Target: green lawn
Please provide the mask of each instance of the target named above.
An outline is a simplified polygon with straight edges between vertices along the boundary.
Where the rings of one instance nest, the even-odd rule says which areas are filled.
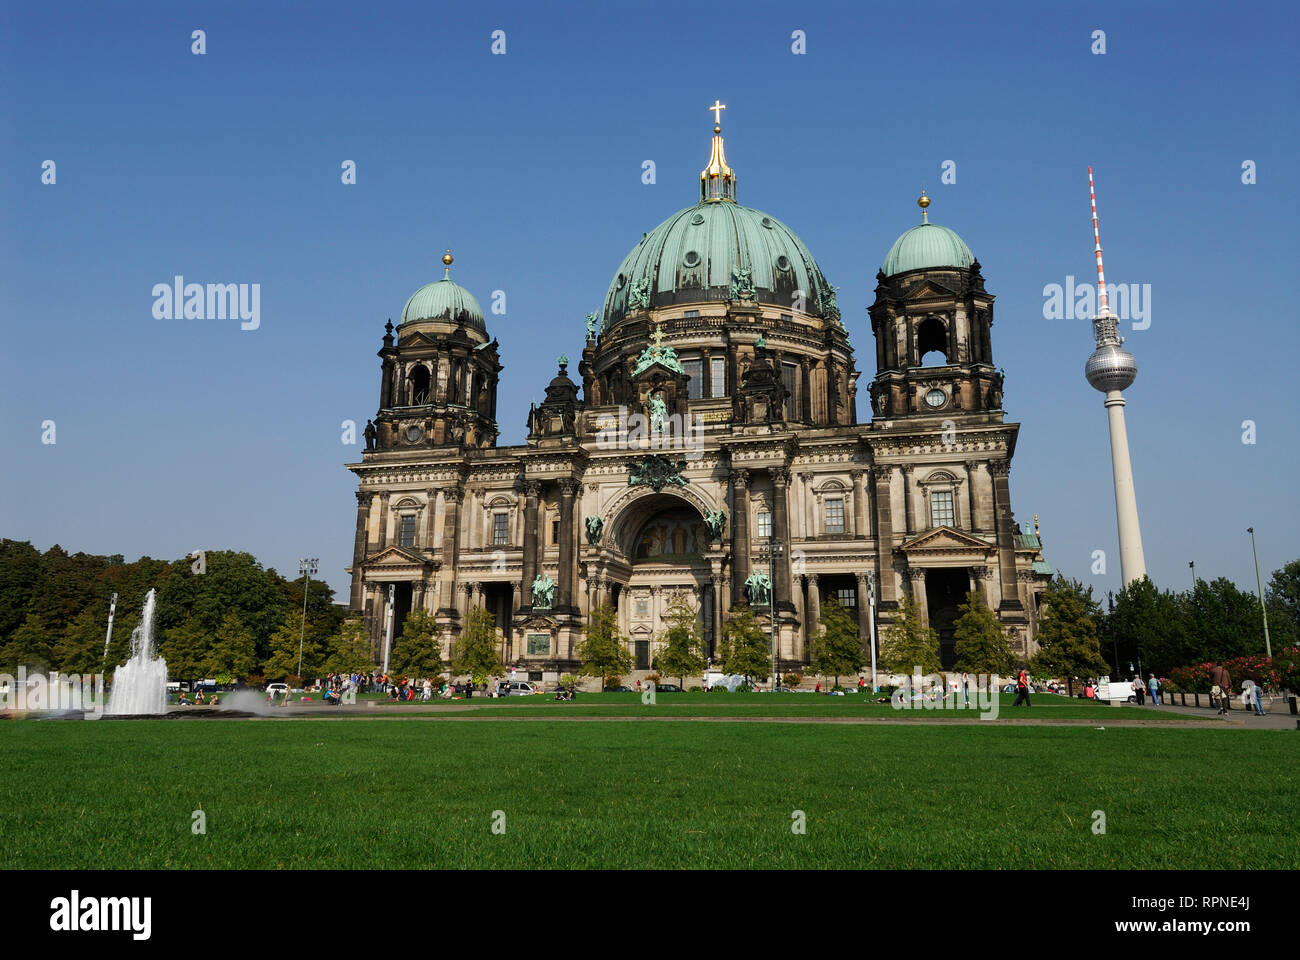
[[[934,720],[974,720],[980,715],[977,709],[925,709],[918,704],[907,710],[873,702],[875,698],[849,694],[841,698],[811,694],[739,694],[686,692],[677,694],[657,694],[654,706],[644,704],[639,693],[606,693],[580,694],[575,702],[556,702],[551,695],[494,699],[475,696],[469,700],[390,703],[383,706],[400,716],[411,712],[434,715],[439,711],[461,712],[467,706],[474,707],[474,717],[537,715],[576,716],[645,716],[650,713],[663,716],[752,717],[867,717]],[[1179,723],[1200,719],[1156,708],[1112,707],[1097,702],[1045,695],[1034,695],[1031,708],[1012,708],[1015,695],[999,694],[999,719],[1094,720],[1100,725],[1117,719]]]
[[[196,721],[0,721],[0,868],[439,867],[1075,867],[1132,868],[1205,867],[1209,850],[1249,849],[1262,867],[1300,868],[1296,808],[1298,739],[1294,733],[1227,729],[891,725],[552,722],[539,714],[529,723],[408,719]],[[207,814],[207,834],[191,833],[192,810]],[[1105,811],[1107,834],[1092,834],[1093,810]],[[790,831],[796,809],[807,815],[807,834]],[[493,811],[505,814],[506,834],[492,834]]]

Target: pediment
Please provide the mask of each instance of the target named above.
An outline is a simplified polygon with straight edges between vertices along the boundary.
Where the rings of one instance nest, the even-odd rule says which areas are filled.
[[[956,529],[944,526],[928,531],[901,545],[899,549],[905,553],[950,552],[975,552],[984,553],[995,548],[991,544]]]
[[[950,299],[956,296],[957,292],[956,288],[945,285],[933,278],[927,278],[905,292],[902,299],[906,301],[913,301],[939,298]]]
[[[411,550],[397,546],[390,545],[379,552],[366,559],[366,566],[372,570],[377,567],[384,567],[409,566],[413,564],[422,566],[431,563],[428,559]]]

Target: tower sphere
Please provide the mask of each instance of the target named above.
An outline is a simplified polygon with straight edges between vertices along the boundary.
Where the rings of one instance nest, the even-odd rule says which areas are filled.
[[[1113,344],[1097,347],[1086,363],[1085,374],[1089,384],[1099,391],[1105,393],[1114,390],[1124,390],[1134,382],[1137,374],[1137,364],[1133,355],[1121,347]]]

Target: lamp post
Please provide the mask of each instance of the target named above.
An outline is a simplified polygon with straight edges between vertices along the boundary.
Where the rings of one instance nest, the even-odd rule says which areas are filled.
[[[303,612],[300,634],[300,646],[298,666],[298,675],[301,681],[302,675],[303,646],[305,637],[305,626],[308,591],[310,576],[318,572],[318,558],[302,558],[299,564],[299,573],[304,576],[304,589]]]
[[[769,544],[765,551],[768,564],[769,596],[770,641],[771,649],[771,664],[773,691],[775,692],[778,686],[777,669],[777,649],[776,630],[775,567],[777,562],[784,552],[784,544],[774,540],[769,540]],[[764,557],[760,553],[760,560]]]
[[[1271,660],[1271,646],[1265,601],[1258,561],[1257,551],[1254,530],[1253,526],[1246,530],[1251,535],[1252,547],[1256,572],[1259,599],[1263,621],[1266,654]]]
[[[1193,593],[1194,592],[1196,585],[1195,565],[1194,561],[1189,561],[1189,567],[1191,571],[1193,589]]]
[[[873,693],[878,692],[877,672],[875,608],[874,577],[868,572],[867,579],[868,627],[868,641],[871,655],[872,687]]]

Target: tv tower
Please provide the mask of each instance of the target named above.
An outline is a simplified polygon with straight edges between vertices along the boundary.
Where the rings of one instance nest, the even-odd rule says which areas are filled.
[[[1110,314],[1105,284],[1092,170],[1088,167],[1098,280],[1098,314],[1093,319],[1096,348],[1086,363],[1085,374],[1090,385],[1104,394],[1108,414],[1122,579],[1124,586],[1145,576],[1146,572],[1124,414],[1125,401],[1121,392],[1135,382],[1137,366],[1134,356],[1122,347],[1123,338],[1118,335],[1118,320]]]

